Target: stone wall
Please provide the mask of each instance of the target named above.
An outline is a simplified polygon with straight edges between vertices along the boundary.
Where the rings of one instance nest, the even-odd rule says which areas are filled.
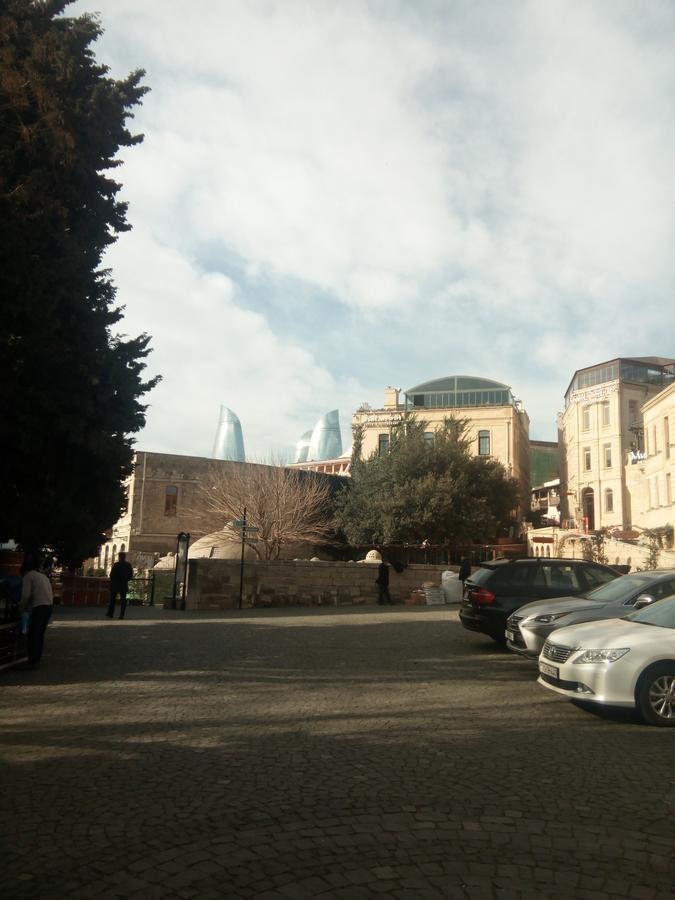
[[[378,596],[376,583],[377,564],[339,562],[335,561],[276,560],[272,561],[246,561],[244,573],[243,606],[267,607],[366,604],[375,602]],[[238,606],[240,576],[240,563],[234,560],[197,559],[190,561],[186,602],[188,609],[213,609],[234,608]],[[400,603],[410,596],[411,592],[427,581],[440,586],[442,572],[448,570],[457,571],[457,566],[410,565],[399,575],[390,565],[390,592],[393,600]]]

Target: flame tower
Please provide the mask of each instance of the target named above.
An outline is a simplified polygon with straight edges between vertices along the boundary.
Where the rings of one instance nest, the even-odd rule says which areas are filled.
[[[217,459],[244,462],[245,456],[243,436],[241,424],[237,415],[230,409],[221,405],[217,429],[213,447],[212,458]]]

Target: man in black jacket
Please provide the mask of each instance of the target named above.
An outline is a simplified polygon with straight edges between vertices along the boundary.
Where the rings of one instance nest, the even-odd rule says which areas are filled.
[[[393,604],[389,590],[389,567],[386,562],[382,561],[379,566],[376,582],[378,586],[379,592],[378,605],[388,604]]]
[[[123,619],[126,611],[128,583],[133,577],[133,568],[126,560],[126,552],[120,552],[117,562],[113,564],[110,573],[110,600],[106,615],[110,618],[114,618],[115,601],[119,593],[121,605],[119,618]]]

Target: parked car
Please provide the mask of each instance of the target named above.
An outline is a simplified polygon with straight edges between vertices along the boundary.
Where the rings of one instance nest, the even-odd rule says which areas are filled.
[[[585,623],[559,629],[546,642],[539,658],[539,683],[546,688],[571,699],[606,706],[636,708],[650,724],[675,727],[675,595],[631,613],[622,618]]]
[[[459,615],[462,624],[465,628],[488,635],[501,644],[505,642],[506,621],[515,610],[530,602],[586,593],[618,577],[619,573],[611,567],[587,561],[541,557],[515,560],[502,559],[483,563],[465,582],[464,595]]]
[[[634,608],[640,608],[675,593],[675,569],[635,573],[623,576],[577,597],[570,596],[550,601],[543,601],[526,604],[508,618],[505,633],[509,649],[524,656],[534,659],[538,658],[549,635],[559,628],[584,622],[622,617]]]

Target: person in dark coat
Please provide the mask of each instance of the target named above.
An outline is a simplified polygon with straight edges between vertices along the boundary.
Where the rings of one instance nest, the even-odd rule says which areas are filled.
[[[125,615],[127,600],[128,583],[133,577],[133,568],[126,560],[126,553],[120,551],[117,562],[113,564],[110,573],[110,600],[106,616],[113,619],[116,599],[119,594],[121,604],[119,619],[123,619]]]
[[[389,565],[383,561],[379,564],[378,572],[378,576],[376,580],[379,592],[378,603],[379,605],[388,604],[393,604],[389,590]]]
[[[459,571],[459,579],[464,586],[464,583],[471,573],[471,563],[468,557],[466,557],[461,560]]]

